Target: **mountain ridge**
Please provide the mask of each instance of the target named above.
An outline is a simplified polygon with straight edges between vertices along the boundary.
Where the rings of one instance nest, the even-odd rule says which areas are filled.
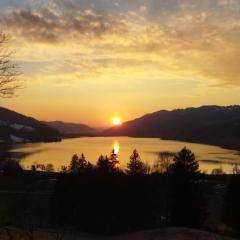
[[[194,108],[178,109],[169,111],[167,110],[163,110],[143,115],[143,116],[130,121],[128,121],[119,126],[110,128],[103,132],[103,135],[108,136],[117,136],[142,137],[155,137],[167,140],[173,140],[184,141],[207,144],[216,145],[223,147],[235,149],[240,149],[240,106],[238,105],[223,106],[211,105]]]
[[[3,107],[0,107],[0,143],[12,144],[16,143],[37,142],[59,141],[61,140],[59,132],[52,128],[31,117],[21,114]]]
[[[48,141],[58,141],[62,137],[95,136],[119,136],[159,138],[166,140],[173,140],[190,142],[206,144],[217,145],[222,147],[240,150],[240,105],[223,106],[211,105],[206,105],[200,107],[169,110],[162,110],[146,114],[140,117],[123,123],[122,125],[113,127],[100,132],[96,129],[92,128],[85,124],[68,123],[63,121],[45,122],[41,122],[35,119],[5,108],[0,107],[0,142],[13,143],[35,142]]]
[[[44,121],[43,123],[55,129],[65,136],[72,136],[90,135],[96,133],[97,130],[85,124],[79,123],[75,123],[60,121],[52,121],[48,122]]]

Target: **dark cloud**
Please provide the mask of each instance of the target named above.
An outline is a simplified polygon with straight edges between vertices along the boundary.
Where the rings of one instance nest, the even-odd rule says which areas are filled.
[[[2,18],[1,22],[5,24],[7,28],[19,33],[22,37],[37,41],[40,41],[52,43],[59,41],[68,36],[75,33],[85,35],[100,36],[105,33],[113,31],[120,23],[115,20],[109,16],[105,16],[96,14],[93,10],[89,9],[81,11],[75,11],[73,15],[68,14],[64,14],[52,11],[45,8],[38,12],[31,10],[15,10],[11,12],[8,16]]]

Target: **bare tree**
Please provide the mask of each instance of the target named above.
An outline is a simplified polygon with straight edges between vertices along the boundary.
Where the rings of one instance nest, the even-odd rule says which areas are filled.
[[[9,49],[9,44],[8,46],[9,40],[9,36],[5,35],[4,33],[0,32],[0,97],[10,97],[14,95],[15,91],[16,90],[20,88],[22,86],[17,77],[20,73],[18,69],[17,65],[12,62],[11,59],[13,53],[14,52]]]
[[[54,165],[50,163],[45,166],[45,171],[48,172],[54,172]]]
[[[224,175],[225,173],[222,168],[223,167],[218,167],[220,168],[216,168],[212,170],[211,174],[214,175]]]
[[[240,174],[240,168],[238,164],[235,164],[232,171],[233,174]]]
[[[170,171],[169,170],[171,164],[173,160],[173,158],[175,154],[171,152],[167,152],[167,151],[165,152],[159,152],[158,155],[157,161],[155,163],[153,167],[153,172],[165,173]]]

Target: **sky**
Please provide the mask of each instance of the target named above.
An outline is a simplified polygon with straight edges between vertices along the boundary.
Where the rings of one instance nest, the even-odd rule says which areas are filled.
[[[21,78],[24,82],[24,88],[18,91],[15,97],[10,99],[0,99],[0,105],[14,110],[41,120],[60,120],[79,123],[84,123],[94,126],[108,126],[113,116],[120,116],[123,121],[132,119],[148,113],[164,109],[172,110],[176,108],[195,107],[203,105],[229,105],[240,104],[240,0],[58,0],[0,0],[0,29],[11,36],[10,46],[14,51],[13,61],[17,63],[22,73]]]

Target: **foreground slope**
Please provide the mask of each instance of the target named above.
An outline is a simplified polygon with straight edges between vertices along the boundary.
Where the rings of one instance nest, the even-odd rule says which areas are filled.
[[[65,233],[63,240],[111,240],[168,240],[214,240],[235,240],[232,238],[226,237],[211,233],[192,229],[182,228],[168,228],[164,229],[161,229],[149,231],[146,231],[118,236],[101,237],[84,234],[79,234],[77,233],[73,234]],[[56,236],[57,236],[55,232],[51,230],[47,231],[39,231],[34,233],[34,239],[39,240],[52,240],[57,239]],[[23,240],[28,239],[23,231],[15,230],[11,230],[11,234],[15,240],[21,239]],[[1,239],[5,240],[9,239],[9,235],[5,233]]]
[[[225,237],[211,233],[203,231],[191,229],[183,228],[167,228],[165,229],[161,229],[141,232],[130,234],[123,236],[116,237],[115,240],[167,240],[195,240],[193,239],[202,240],[213,240],[211,239],[220,240],[234,240],[231,238]]]
[[[195,108],[179,109],[171,111],[165,111],[165,110],[146,115],[132,121],[126,122],[120,126],[109,129],[103,132],[104,135],[117,136],[144,137],[156,137],[171,140],[177,140],[201,143],[211,144],[229,148],[240,149],[240,106],[230,106],[226,107],[216,106],[201,106],[203,107]]]
[[[0,107],[0,142],[11,143],[37,142],[38,141],[52,141],[59,140],[59,132],[54,129],[42,123],[37,120],[30,117],[25,116],[16,112]]]

